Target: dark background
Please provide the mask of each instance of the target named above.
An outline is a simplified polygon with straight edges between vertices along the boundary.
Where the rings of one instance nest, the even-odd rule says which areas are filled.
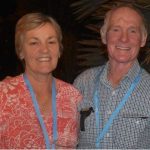
[[[60,25],[62,29],[63,35],[63,41],[64,49],[63,54],[58,63],[57,69],[55,70],[54,75],[59,78],[65,81],[72,83],[74,79],[80,72],[78,69],[76,56],[77,42],[78,41],[80,36],[86,32],[82,24],[76,20],[71,7],[70,8],[70,4],[74,2],[76,0],[1,0],[0,11],[0,80],[4,79],[7,76],[14,76],[19,74],[23,72],[22,66],[15,53],[14,40],[15,25],[18,19],[23,15],[29,12],[35,12],[39,11],[49,15],[53,17]],[[99,64],[103,63],[104,59],[100,59],[101,62]],[[149,68],[149,66],[145,67]]]
[[[14,40],[15,25],[18,19],[23,15],[29,12],[34,12],[39,11],[50,15],[55,18],[55,19],[60,25],[62,29],[63,35],[63,41],[64,49],[63,54],[60,60],[59,61],[58,66],[54,73],[56,77],[60,78],[68,82],[72,82],[76,75],[75,70],[74,70],[76,62],[75,61],[75,51],[76,43],[79,33],[81,30],[81,25],[76,22],[78,21],[75,21],[75,17],[71,14],[73,14],[70,4],[74,1],[72,0],[1,0],[0,11],[0,80],[1,80],[7,76],[14,76],[22,72],[22,66],[15,53]]]

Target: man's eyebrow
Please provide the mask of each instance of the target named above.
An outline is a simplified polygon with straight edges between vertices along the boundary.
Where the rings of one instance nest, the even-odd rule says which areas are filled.
[[[48,39],[57,39],[57,37],[55,36],[49,36]]]

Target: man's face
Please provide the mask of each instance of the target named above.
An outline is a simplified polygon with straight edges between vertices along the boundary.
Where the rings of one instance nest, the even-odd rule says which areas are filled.
[[[128,63],[130,64],[135,61],[139,52],[140,48],[144,46],[146,41],[146,38],[142,32],[142,20],[140,16],[135,11],[130,8],[126,7],[121,7],[123,8],[119,8],[113,12],[110,18],[110,19],[106,35],[106,41],[108,53],[110,61],[117,63]]]

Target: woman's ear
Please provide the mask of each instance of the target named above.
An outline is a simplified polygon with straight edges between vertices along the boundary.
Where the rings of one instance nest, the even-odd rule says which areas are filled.
[[[20,52],[19,58],[22,60],[24,59],[24,55],[23,52]]]

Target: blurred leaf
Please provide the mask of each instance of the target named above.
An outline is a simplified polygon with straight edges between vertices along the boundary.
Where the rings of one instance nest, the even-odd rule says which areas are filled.
[[[83,45],[91,46],[95,47],[99,47],[101,43],[99,42],[101,41],[95,40],[84,40],[77,42]]]
[[[102,64],[103,59],[102,59],[105,54],[106,56],[106,49],[101,42],[99,31],[102,24],[103,24],[103,20],[106,13],[109,10],[113,7],[122,4],[131,4],[140,9],[145,13],[145,12],[150,15],[150,0],[100,0],[76,0],[71,6],[73,10],[75,16],[78,21],[83,23],[84,27],[88,30],[86,34],[87,35],[82,36],[80,41],[78,41],[78,49],[76,50],[77,54],[77,65],[81,67],[80,68],[79,72],[91,66],[97,65],[98,64]],[[147,43],[147,44],[143,51],[141,52],[145,54],[143,63],[150,63],[150,47],[149,49],[150,45],[149,37]]]

